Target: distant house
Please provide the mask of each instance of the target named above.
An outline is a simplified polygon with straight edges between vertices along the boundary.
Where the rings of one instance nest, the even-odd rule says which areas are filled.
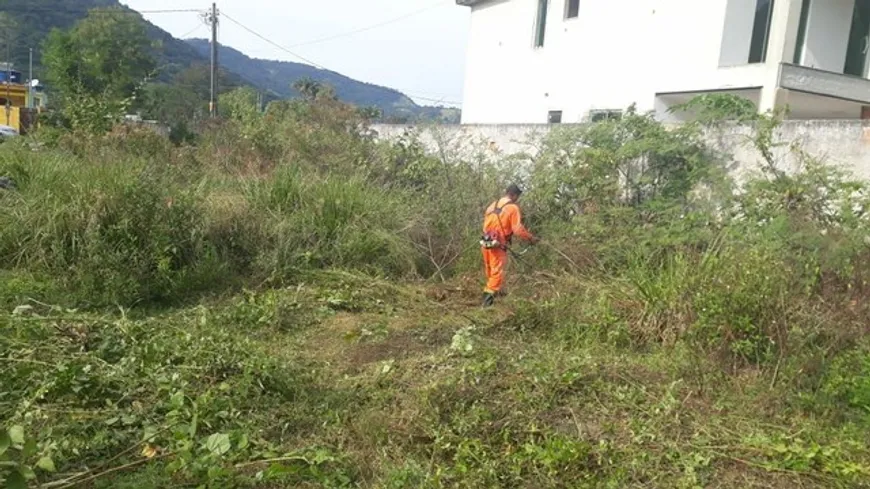
[[[123,123],[128,126],[148,129],[161,136],[168,137],[170,136],[171,131],[170,127],[155,120],[146,120],[137,114],[129,114],[124,117]]]
[[[537,123],[578,122],[610,117],[634,103],[640,111],[653,111],[663,120],[680,119],[667,109],[703,93],[732,93],[753,101],[763,111],[788,105],[791,119],[847,119],[870,118],[870,0],[456,0],[459,5],[471,7],[471,27],[463,105],[463,123]]]
[[[21,73],[5,63],[0,63],[0,124],[12,127],[21,132],[27,129],[34,120],[35,114],[44,109],[47,104],[47,97],[42,84],[25,81]]]

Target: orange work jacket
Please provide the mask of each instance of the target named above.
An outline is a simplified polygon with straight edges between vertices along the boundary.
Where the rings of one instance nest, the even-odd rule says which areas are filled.
[[[490,235],[494,237],[501,243],[506,244],[510,244],[514,235],[528,241],[533,240],[533,235],[522,225],[522,216],[519,206],[508,197],[504,197],[489,206],[486,212],[484,219],[483,231],[485,235]]]

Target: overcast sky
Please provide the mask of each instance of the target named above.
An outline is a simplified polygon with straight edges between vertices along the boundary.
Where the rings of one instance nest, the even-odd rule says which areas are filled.
[[[461,101],[465,52],[469,26],[469,9],[455,5],[455,0],[218,0],[219,10],[277,44],[318,64],[356,79],[401,90],[421,103],[431,104],[442,99],[445,105]],[[292,61],[301,61],[287,52],[267,43],[224,18],[220,30],[220,42],[239,50],[252,57]],[[144,15],[148,20],[178,37],[208,37],[209,31],[196,13],[156,13]],[[121,0],[130,7],[140,11],[170,9],[208,9],[212,3],[208,0]],[[331,36],[335,39],[311,43]],[[363,32],[349,33],[371,27]]]

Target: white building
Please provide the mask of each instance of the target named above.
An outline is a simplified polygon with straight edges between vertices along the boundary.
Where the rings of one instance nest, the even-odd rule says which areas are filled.
[[[635,102],[639,111],[654,111],[664,120],[676,118],[666,110],[699,94],[722,92],[738,94],[754,101],[762,112],[777,106],[789,106],[791,119],[847,119],[870,118],[870,0],[457,0],[458,4],[472,8],[463,109],[463,124],[509,123],[581,122],[623,110]]]

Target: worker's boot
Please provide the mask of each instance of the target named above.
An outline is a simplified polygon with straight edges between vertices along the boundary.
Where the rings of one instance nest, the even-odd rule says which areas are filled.
[[[495,300],[495,295],[492,293],[486,292],[488,293],[484,293],[482,305],[485,308],[494,306]]]

